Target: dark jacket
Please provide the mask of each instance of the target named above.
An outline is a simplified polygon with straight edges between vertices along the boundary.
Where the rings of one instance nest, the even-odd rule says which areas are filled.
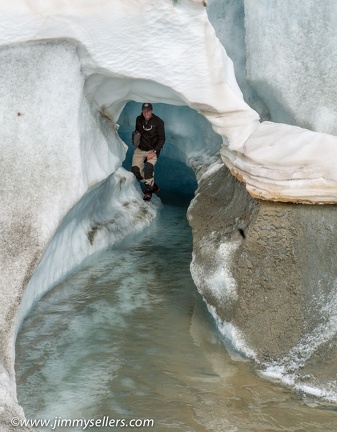
[[[156,150],[158,155],[165,142],[165,135],[164,122],[159,117],[154,114],[153,113],[151,117],[147,122],[142,114],[136,118],[136,130],[141,133],[141,137],[139,147],[140,150],[148,151],[151,150]]]

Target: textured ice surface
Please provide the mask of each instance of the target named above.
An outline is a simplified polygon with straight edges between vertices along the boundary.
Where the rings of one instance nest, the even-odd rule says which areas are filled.
[[[337,53],[336,47],[337,39],[336,27],[337,7],[336,2],[330,0],[322,2],[307,0],[303,2],[262,0],[257,2],[253,0],[244,0],[245,11],[247,66],[248,79],[268,106],[273,121],[292,124],[321,132],[337,134],[336,117],[336,104],[337,92],[336,85],[337,73],[336,69]]]

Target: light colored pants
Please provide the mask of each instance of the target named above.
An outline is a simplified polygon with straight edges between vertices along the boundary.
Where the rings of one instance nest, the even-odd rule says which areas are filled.
[[[148,161],[146,159],[149,154],[152,153],[152,150],[148,151],[144,151],[136,148],[133,155],[132,162],[132,171],[138,180],[142,182],[147,185],[152,187],[154,183],[154,167],[157,161],[157,156],[156,156]]]

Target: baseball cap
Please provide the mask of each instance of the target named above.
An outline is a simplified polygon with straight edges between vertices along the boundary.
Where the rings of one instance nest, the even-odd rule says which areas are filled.
[[[142,110],[153,110],[153,107],[151,103],[143,103],[142,108]]]

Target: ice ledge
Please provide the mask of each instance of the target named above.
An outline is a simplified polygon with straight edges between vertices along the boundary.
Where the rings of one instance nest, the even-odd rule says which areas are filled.
[[[271,201],[291,202],[309,204],[332,204],[337,202],[337,173],[335,167],[337,147],[337,137],[327,134],[313,132],[299,127],[269,122],[263,122],[246,141],[240,153],[233,154],[227,146],[222,146],[221,155],[224,162],[235,176],[246,184],[246,188],[253,197]]]

